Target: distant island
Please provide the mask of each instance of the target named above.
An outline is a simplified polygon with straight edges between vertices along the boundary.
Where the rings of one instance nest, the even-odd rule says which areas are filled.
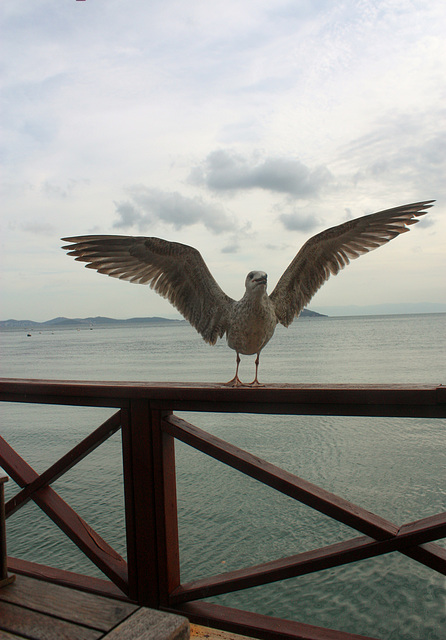
[[[102,326],[123,325],[160,324],[177,324],[183,322],[182,320],[176,320],[159,317],[145,317],[125,319],[117,319],[99,316],[94,317],[80,318],[73,318],[59,317],[43,322],[38,322],[30,320],[19,320],[11,319],[0,322],[0,330],[17,329],[38,329],[81,328],[90,328]]]
[[[102,326],[115,326],[144,325],[177,324],[186,322],[185,320],[179,319],[169,319],[161,317],[138,317],[127,319],[120,319],[98,316],[97,317],[79,318],[73,318],[59,317],[43,322],[38,322],[30,320],[18,320],[12,319],[0,321],[0,330],[14,330],[21,329],[25,330],[38,329],[83,328],[87,329]],[[304,309],[301,314],[302,317],[327,317],[311,310]]]

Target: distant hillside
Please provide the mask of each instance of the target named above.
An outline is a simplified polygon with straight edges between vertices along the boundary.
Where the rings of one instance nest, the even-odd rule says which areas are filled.
[[[381,315],[394,315],[417,314],[446,313],[446,304],[440,302],[434,303],[424,302],[422,303],[392,303],[369,305],[362,306],[358,305],[330,306],[325,306],[321,305],[319,308],[331,317],[336,316],[358,316]]]
[[[0,330],[5,329],[37,329],[72,328],[87,328],[97,326],[144,324],[177,324],[183,320],[173,320],[160,317],[148,317],[124,319],[119,319],[97,316],[98,317],[78,318],[71,318],[59,317],[43,322],[37,322],[29,320],[19,320],[11,319],[4,321],[0,321]]]
[[[43,322],[37,322],[30,320],[19,320],[11,319],[0,322],[0,330],[22,329],[26,330],[33,329],[78,328],[89,328],[97,326],[126,325],[159,324],[177,324],[185,321],[180,319],[175,320],[159,317],[139,317],[127,319],[119,319],[97,316],[98,317],[78,318],[73,318],[59,317]],[[323,317],[323,315],[306,309],[302,312],[301,316],[306,317]]]
[[[300,317],[328,317],[324,314],[319,313],[309,310],[309,309],[305,309],[301,312]]]

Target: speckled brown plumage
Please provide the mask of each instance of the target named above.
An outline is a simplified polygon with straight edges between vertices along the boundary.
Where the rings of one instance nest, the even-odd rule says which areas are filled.
[[[321,232],[306,242],[283,274],[270,296],[266,292],[267,276],[264,272],[254,271],[247,275],[245,282],[245,296],[237,302],[225,294],[211,274],[199,252],[193,247],[152,237],[143,237],[95,235],[63,238],[71,244],[63,247],[78,261],[87,262],[86,266],[103,274],[141,284],[148,284],[158,293],[170,301],[208,343],[213,344],[226,333],[228,345],[237,352],[237,369],[232,384],[241,384],[238,376],[239,354],[256,354],[256,375],[253,384],[259,384],[257,378],[259,354],[272,336],[277,323],[289,326],[331,274],[335,275],[352,260],[388,242],[417,222],[419,217],[426,214],[434,201],[424,201],[386,210],[349,221]]]

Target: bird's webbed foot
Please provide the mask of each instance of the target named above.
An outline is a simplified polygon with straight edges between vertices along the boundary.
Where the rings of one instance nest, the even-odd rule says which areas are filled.
[[[247,386],[246,384],[241,381],[237,375],[235,375],[231,380],[225,383],[224,382],[225,386],[237,387],[242,386]]]
[[[255,387],[264,387],[265,385],[259,382],[257,378],[258,377],[256,377],[253,382],[250,383],[246,386]]]

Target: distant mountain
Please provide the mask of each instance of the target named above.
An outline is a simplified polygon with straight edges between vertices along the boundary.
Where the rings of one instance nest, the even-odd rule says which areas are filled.
[[[96,326],[150,324],[177,324],[183,320],[175,320],[158,317],[148,317],[124,319],[119,319],[97,316],[98,317],[78,318],[70,319],[72,318],[59,317],[43,322],[39,322],[28,320],[19,320],[11,319],[4,321],[0,321],[0,330],[5,329],[33,329],[72,328],[88,328]]]
[[[331,317],[336,316],[349,316],[388,315],[418,314],[431,313],[446,313],[446,303],[385,303],[383,304],[369,305],[359,306],[361,305],[329,306],[320,305],[319,309]]]
[[[163,324],[177,324],[186,321],[179,319],[178,320],[159,317],[138,317],[127,319],[116,319],[107,317],[97,316],[98,317],[78,318],[73,318],[59,317],[43,322],[38,322],[30,320],[19,320],[11,319],[0,322],[0,330],[22,329],[26,330],[35,329],[74,328],[92,328],[96,326],[126,325]],[[304,317],[322,317],[323,314],[304,309],[301,315]]]
[[[300,317],[328,317],[324,314],[320,313],[307,309],[303,309],[300,315]]]

